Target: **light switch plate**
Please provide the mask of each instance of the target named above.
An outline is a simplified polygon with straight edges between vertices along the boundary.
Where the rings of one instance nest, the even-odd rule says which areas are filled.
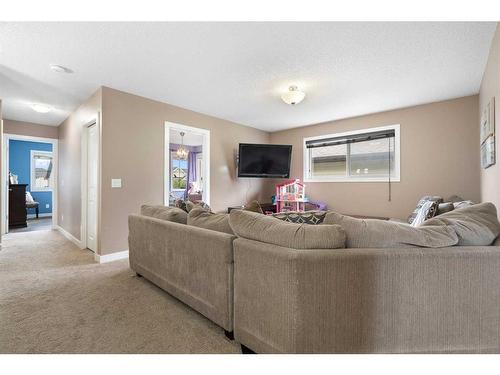
[[[120,179],[112,179],[111,182],[111,187],[114,188],[121,188],[122,186],[122,180]]]

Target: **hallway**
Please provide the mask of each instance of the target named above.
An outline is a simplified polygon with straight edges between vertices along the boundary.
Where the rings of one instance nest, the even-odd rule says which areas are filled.
[[[193,310],[142,278],[137,278],[128,266],[128,259],[102,264],[95,263],[91,251],[79,249],[56,231],[39,231],[37,232],[11,233],[3,237],[3,242],[0,252],[0,353],[239,353],[239,346],[225,338],[223,330]]]

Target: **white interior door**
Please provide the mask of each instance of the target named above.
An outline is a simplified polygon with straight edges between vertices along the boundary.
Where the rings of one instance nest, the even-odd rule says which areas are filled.
[[[87,156],[88,160],[87,165],[87,224],[86,237],[87,248],[95,252],[97,251],[97,212],[98,204],[97,200],[98,196],[98,134],[97,127],[95,124],[87,127]]]

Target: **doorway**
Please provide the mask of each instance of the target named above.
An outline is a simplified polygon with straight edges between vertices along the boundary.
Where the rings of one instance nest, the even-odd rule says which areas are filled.
[[[12,134],[4,134],[2,174],[1,178],[4,189],[2,189],[2,233],[28,232],[53,229],[57,224],[57,163],[58,141],[54,139],[16,135]]]
[[[195,202],[202,201],[210,205],[210,131],[205,129],[197,128],[169,122],[165,122],[165,160],[164,203],[166,206],[175,204],[175,201],[180,199]]]
[[[98,192],[98,136],[96,123],[95,123],[87,127],[87,206],[87,230],[86,237],[87,248],[93,251],[94,253],[97,252],[97,222],[98,204],[97,200]]]

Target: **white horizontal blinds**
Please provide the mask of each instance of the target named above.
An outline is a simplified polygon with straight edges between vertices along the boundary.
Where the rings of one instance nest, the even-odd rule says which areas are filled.
[[[338,145],[347,144],[370,141],[375,140],[387,138],[395,138],[395,129],[388,129],[386,130],[370,132],[359,134],[354,134],[346,136],[335,137],[318,139],[314,140],[310,140],[306,141],[306,148],[313,148],[333,146]]]
[[[357,178],[361,179],[378,178],[387,178],[388,186],[388,200],[391,201],[391,172],[394,167],[393,157],[395,157],[395,145],[396,129],[384,129],[356,134],[347,134],[317,139],[307,140],[305,145],[308,150],[309,166],[309,177],[320,178],[328,177],[339,178],[350,178],[351,182]]]

